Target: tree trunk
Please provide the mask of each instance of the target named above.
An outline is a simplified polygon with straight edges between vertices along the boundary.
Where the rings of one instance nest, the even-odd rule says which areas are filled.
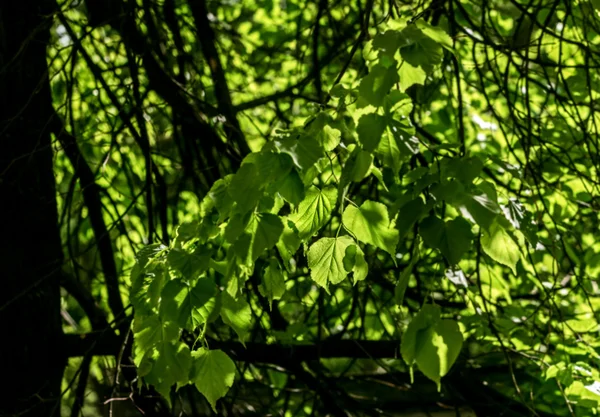
[[[49,84],[46,50],[49,39],[49,31],[56,5],[52,0],[0,0],[0,280],[0,372],[3,381],[0,399],[0,415],[45,416],[60,415],[61,380],[65,363],[60,347],[61,337],[59,274],[63,260],[56,204],[51,139],[48,126],[53,113]]]

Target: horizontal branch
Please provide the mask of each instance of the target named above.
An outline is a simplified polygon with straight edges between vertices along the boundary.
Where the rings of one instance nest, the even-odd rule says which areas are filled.
[[[235,360],[247,362],[278,363],[292,361],[310,361],[322,358],[365,358],[369,359],[399,358],[400,341],[347,340],[326,340],[318,344],[280,344],[246,343],[245,346],[238,342],[225,342],[213,341],[209,343],[210,348],[216,348],[225,351]]]
[[[326,340],[318,344],[272,344],[249,342],[244,345],[239,342],[227,342],[208,339],[210,349],[221,349],[230,355],[234,360],[253,363],[267,363],[276,364],[293,361],[311,361],[323,358],[344,358],[387,359],[399,358],[400,341],[346,340]],[[118,353],[122,343],[122,338],[112,335],[88,333],[90,334],[74,335],[64,335],[63,351],[67,357],[78,357],[90,352],[94,355],[114,355]]]

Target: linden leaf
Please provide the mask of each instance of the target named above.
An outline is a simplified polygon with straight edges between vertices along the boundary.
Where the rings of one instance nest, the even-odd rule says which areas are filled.
[[[343,236],[335,238],[322,238],[313,244],[308,251],[308,263],[311,273],[311,277],[320,287],[327,288],[329,283],[336,284],[344,280],[348,273],[344,264],[344,259],[347,247],[355,243],[349,236]]]
[[[482,250],[494,260],[499,263],[509,267],[516,275],[516,265],[520,258],[520,250],[518,245],[501,225],[496,221],[486,230],[482,232],[481,242]]]
[[[299,205],[297,211],[288,216],[288,219],[292,221],[296,227],[298,232],[298,237],[303,240],[314,235],[328,220],[335,204],[337,196],[337,190],[332,187],[327,187],[320,190],[316,186],[311,186],[308,190],[305,198]]]
[[[212,407],[213,411],[217,412],[216,407],[216,402],[227,394],[228,390],[233,384],[235,376],[235,364],[222,350],[209,350],[205,348],[200,349],[192,352],[191,356],[193,361],[190,373],[190,379],[196,387],[206,398]]]
[[[394,257],[399,238],[399,234],[397,230],[390,226],[388,211],[385,205],[377,202],[367,200],[359,208],[351,205],[345,208],[342,218],[344,226],[359,240],[377,247],[384,250]]]

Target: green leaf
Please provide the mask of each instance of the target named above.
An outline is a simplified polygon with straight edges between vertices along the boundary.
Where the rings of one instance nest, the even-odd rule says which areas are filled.
[[[427,207],[420,197],[410,201],[401,206],[396,223],[396,227],[399,232],[399,238],[403,238],[413,226],[418,221],[427,214]]]
[[[146,246],[142,248],[137,252],[135,256],[136,262],[131,272],[131,280],[135,281],[137,277],[141,274],[151,259],[152,259],[159,253],[167,248],[165,245],[159,244],[152,244]]]
[[[470,248],[472,237],[471,226],[463,217],[458,217],[453,220],[446,222],[435,216],[430,216],[422,221],[419,228],[420,233],[426,244],[431,247],[439,249],[451,265],[456,265]]]
[[[386,183],[385,183],[382,171],[377,167],[373,165],[371,165],[370,173],[378,180],[382,188],[387,192],[389,192],[389,190]]]
[[[311,186],[308,190],[305,198],[299,205],[297,211],[287,217],[293,222],[298,232],[298,236],[302,241],[314,235],[328,221],[336,201],[337,195],[337,190],[332,187],[327,187],[320,190],[316,186]]]
[[[415,22],[416,26],[420,29],[422,33],[448,50],[452,50],[452,46],[453,42],[451,37],[441,28],[438,26],[435,27],[430,25],[428,22],[422,19],[420,19]]]
[[[208,278],[201,278],[193,286],[181,279],[175,279],[168,282],[165,286],[161,294],[160,316],[166,321],[172,321],[182,328],[192,330],[200,324],[201,320],[198,316],[197,310],[203,306],[208,300],[214,296],[216,289],[214,281]]]
[[[167,279],[167,272],[164,264],[156,261],[152,261],[138,271],[132,273],[132,285],[130,293],[130,299],[136,311],[141,312],[148,313],[155,309],[159,306],[160,295]]]
[[[176,229],[176,236],[177,242],[184,243],[189,241],[195,238],[199,237],[199,224],[198,220],[193,222],[185,222],[179,225]]]
[[[290,262],[300,247],[301,243],[296,226],[289,218],[283,219],[284,228],[279,240],[276,245],[282,259],[287,270],[290,268]]]
[[[372,154],[363,150],[358,147],[356,147],[344,165],[340,182],[340,187],[344,187],[350,183],[351,181],[358,182],[362,181],[369,173],[373,160]]]
[[[297,206],[305,197],[305,190],[304,185],[297,171],[294,169],[289,172],[279,184],[277,190],[281,196],[281,197],[294,206]]]
[[[224,323],[230,326],[235,331],[242,343],[245,342],[250,331],[251,327],[251,310],[249,305],[241,296],[236,300],[226,292],[222,292],[222,304],[220,312],[221,317]]]
[[[171,322],[166,322],[159,320],[158,316],[155,315],[151,316],[143,316],[135,317],[133,324],[133,329],[135,345],[136,358],[140,358],[147,352],[161,343],[170,342],[176,340],[179,335],[179,328]]]
[[[527,225],[524,223],[527,219],[527,213],[525,207],[516,198],[512,198],[508,201],[507,205],[502,207],[503,212],[505,216],[511,224],[515,229],[520,229]]]
[[[221,308],[221,296],[218,292],[216,295],[211,298],[201,307],[197,309],[193,312],[195,322],[197,322],[198,326],[205,323],[212,323],[219,317]]]
[[[426,376],[437,383],[439,391],[441,377],[447,374],[458,357],[463,343],[463,337],[458,325],[454,320],[441,320],[432,328],[428,329],[425,335],[421,336],[420,350],[415,359],[420,371]]]
[[[243,213],[250,211],[254,208],[262,196],[262,192],[263,180],[260,176],[258,167],[252,163],[244,163],[239,169],[232,179],[228,189],[229,196],[237,205],[238,210]]]
[[[406,363],[411,367],[414,363],[423,343],[424,332],[429,328],[435,326],[440,319],[440,306],[427,304],[422,306],[421,310],[417,314],[411,321],[402,337],[401,350],[401,354]]]
[[[170,267],[181,273],[182,277],[189,279],[193,279],[197,278],[208,269],[210,263],[211,253],[207,247],[199,246],[191,253],[181,248],[174,248],[170,250],[167,257],[167,261]]]
[[[170,343],[172,342],[165,342],[158,345],[154,354],[151,369],[145,376],[145,381],[149,384],[153,385],[157,391],[170,403],[170,391],[172,386],[176,384],[178,388],[188,384],[189,380],[189,374],[191,367],[191,356],[188,346],[180,342]]]
[[[377,156],[385,166],[391,168],[396,175],[400,169],[402,162],[407,161],[411,156],[420,152],[420,143],[416,137],[406,131],[406,126],[393,119],[388,119],[389,124],[387,132],[384,133],[376,151]]]
[[[516,265],[520,258],[520,248],[504,228],[500,225],[498,221],[495,221],[489,228],[488,230],[482,232],[481,243],[482,248],[487,255],[497,262],[506,266],[510,267],[512,271],[516,274]]]
[[[456,202],[462,202],[465,198],[466,194],[465,191],[465,187],[462,182],[454,179],[450,180],[443,180],[439,183],[435,184],[431,189],[431,194],[438,200],[443,200],[451,204],[456,205],[460,205]]]
[[[421,67],[426,73],[430,73],[437,64],[441,63],[443,56],[443,52],[441,47],[438,43],[422,33],[415,25],[410,25],[401,32],[409,44],[400,49],[400,54],[404,60],[414,67]]]
[[[179,328],[174,323],[162,321],[155,315],[151,316],[136,316],[133,323],[134,345],[134,362],[138,369],[138,375],[147,379],[149,383],[153,383],[168,400],[169,389],[174,383],[183,384],[187,382],[178,379],[180,375],[175,368],[185,367],[185,352],[181,353],[181,357],[172,358],[171,356],[178,356],[179,346],[183,344],[179,340]],[[162,371],[170,366],[168,361],[173,361],[174,375],[161,375]]]
[[[252,213],[249,221],[243,232],[237,239],[233,246],[234,251],[239,258],[244,264],[249,266],[253,264],[264,251],[274,247],[283,231],[283,224],[281,218],[276,215],[268,213]]]
[[[403,358],[409,366],[416,364],[421,372],[438,384],[439,390],[441,377],[445,376],[456,360],[463,344],[463,338],[457,323],[452,320],[440,320],[440,307],[434,305],[424,305],[408,326],[406,331],[402,337],[401,352]]]
[[[394,138],[399,149],[400,154],[405,158],[408,158],[416,154],[420,153],[420,143],[418,139],[412,134],[406,131],[408,127],[402,124],[396,120],[389,120],[389,130],[392,134]]]
[[[393,30],[387,30],[383,33],[378,33],[373,39],[373,48],[379,50],[380,54],[384,54],[393,57],[395,53],[401,45],[402,41],[402,36],[399,31]]]
[[[326,124],[321,131],[317,135],[317,139],[323,148],[327,151],[332,151],[340,144],[341,136],[341,132],[337,129],[333,128]]]
[[[404,117],[408,117],[411,113],[413,109],[413,104],[411,98],[407,94],[400,91],[394,89],[386,96],[384,104],[384,108],[386,116],[385,117],[398,120]]]
[[[245,213],[252,210],[263,196],[264,191],[273,187],[277,188],[281,180],[286,178],[292,170],[293,166],[293,161],[291,157],[284,153],[278,153],[264,150],[264,151],[249,154],[244,160],[241,166],[232,179],[228,189],[229,194],[233,201],[237,202],[237,211],[241,213]]]
[[[385,96],[387,95],[391,88],[398,80],[398,75],[395,65],[386,68],[379,63],[371,68],[369,74],[362,79],[359,88],[359,94],[367,103],[377,107],[383,106]]]
[[[229,175],[221,179],[218,179],[212,186],[209,192],[201,202],[200,213],[202,217],[209,215],[213,208],[216,208],[220,216],[220,220],[222,221],[228,217],[234,201],[228,191],[232,179],[235,175]]]
[[[310,246],[308,253],[308,265],[310,269],[312,279],[320,286],[327,289],[329,283],[336,284],[344,280],[348,273],[344,265],[344,259],[347,247],[355,242],[348,236],[334,238],[322,238]]]
[[[377,147],[376,154],[378,158],[384,166],[389,168],[393,171],[393,175],[397,175],[401,168],[402,162],[406,159],[404,155],[401,154],[400,149],[393,135],[389,132],[385,132],[382,137]]]
[[[528,240],[531,245],[536,246],[539,240],[537,233],[537,228],[533,221],[533,216],[531,212],[525,208],[526,207],[515,198],[510,198],[506,206],[502,206],[501,209],[504,215],[514,228],[520,230]]]
[[[324,150],[315,137],[304,135],[298,138],[288,138],[276,141],[276,145],[279,149],[282,152],[290,155],[297,166],[304,171],[308,170],[310,168],[321,158],[325,155]]]
[[[344,226],[359,240],[377,247],[389,253],[390,255],[395,256],[395,251],[399,238],[398,231],[391,227],[386,206],[377,202],[367,200],[359,208],[352,205],[347,206],[343,214],[342,218]]]
[[[264,188],[270,183],[279,180],[287,175],[293,168],[293,161],[291,157],[284,153],[278,153],[265,150],[259,152],[251,153],[245,157],[242,166],[243,166],[249,163],[254,165],[257,170],[257,174],[260,180],[260,188]]]
[[[354,284],[365,279],[368,274],[368,265],[365,260],[363,251],[358,245],[354,244],[348,246],[345,251],[345,254],[343,260],[344,267],[347,272],[353,272]]]
[[[262,276],[262,282],[259,286],[259,290],[262,295],[268,298],[270,307],[272,307],[272,301],[280,299],[285,292],[286,288],[284,275],[277,260],[271,259]]]
[[[356,129],[360,141],[364,150],[371,152],[377,148],[387,124],[384,117],[375,113],[371,113],[361,116]]]
[[[399,77],[400,91],[404,92],[405,91],[412,86],[417,84],[424,85],[427,77],[426,73],[421,67],[417,67],[412,65],[406,61],[403,61],[399,69]]]
[[[483,162],[477,157],[464,157],[462,158],[455,158],[447,161],[444,165],[442,170],[444,176],[456,178],[465,184],[469,184],[473,182],[473,180],[479,176],[483,168]]]
[[[497,202],[493,200],[486,194],[479,194],[477,195],[467,194],[462,200],[461,210],[463,214],[467,214],[480,226],[485,229],[489,229],[496,217],[501,211],[500,207]]]
[[[222,350],[210,350],[203,348],[192,352],[193,363],[190,378],[200,393],[205,396],[215,413],[217,412],[216,407],[216,402],[227,394],[228,390],[233,384],[235,376],[235,364]]]

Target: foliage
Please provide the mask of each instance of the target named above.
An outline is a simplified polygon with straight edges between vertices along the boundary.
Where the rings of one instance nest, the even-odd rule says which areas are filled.
[[[400,400],[417,409],[440,403],[469,407],[487,416],[500,405],[514,415],[592,415],[599,407],[598,303],[597,184],[597,127],[599,12],[595,2],[566,0],[535,6],[519,2],[427,2],[404,5],[372,1],[324,6],[328,2],[197,2],[212,10],[198,10],[189,2],[167,0],[161,5],[141,5],[137,10],[88,32],[84,9],[62,4],[49,57],[55,108],[93,172],[102,203],[100,215],[111,241],[121,286],[111,293],[106,262],[95,258],[100,237],[75,166],[58,152],[55,164],[63,237],[72,262],[64,269],[86,285],[121,338],[131,326],[133,341],[132,357],[139,377],[132,391],[150,387],[162,395],[171,411],[190,412],[181,399],[193,384],[216,413],[235,415],[234,404],[268,413],[335,415],[340,410],[370,411],[389,406],[353,398],[375,396],[367,378],[396,387],[404,374],[416,401]],[[78,300],[66,295],[64,303],[84,331],[100,330]],[[252,357],[259,349],[288,348],[291,355],[314,345],[318,356]],[[325,354],[322,345],[345,346],[381,342],[395,351],[341,349]],[[123,297],[133,311],[116,311],[114,300]],[[296,388],[306,386],[319,400],[309,401]],[[261,396],[275,399],[261,404]]]

